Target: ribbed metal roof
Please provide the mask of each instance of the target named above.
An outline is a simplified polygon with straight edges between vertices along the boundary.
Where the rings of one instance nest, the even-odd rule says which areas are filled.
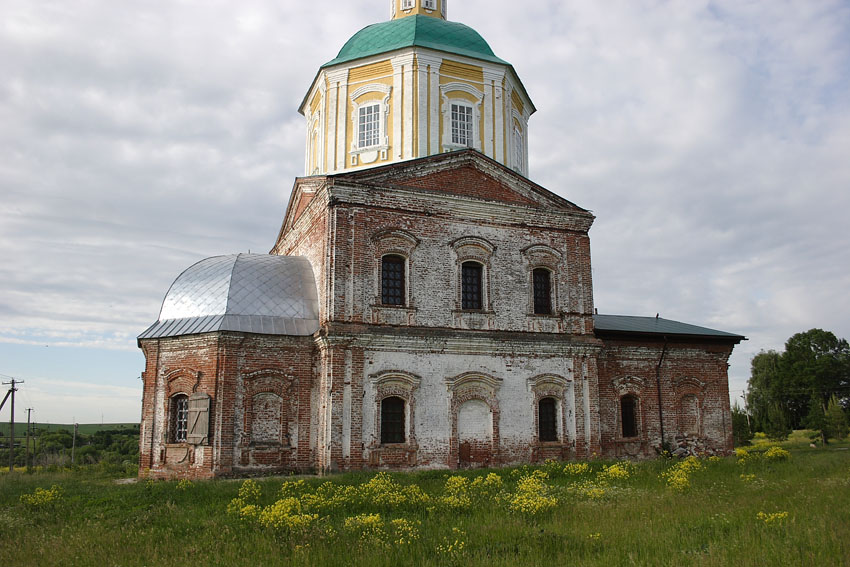
[[[451,22],[430,16],[416,15],[371,25],[357,32],[342,48],[337,57],[322,67],[326,67],[407,47],[417,46],[507,65],[508,63],[497,57],[482,36],[466,25],[456,22]]]
[[[596,314],[594,318],[595,330],[622,333],[631,333],[704,337],[723,338],[738,341],[745,340],[744,336],[657,317],[624,316],[618,315],[608,315]]]
[[[175,280],[164,299],[158,321],[140,335],[138,339],[176,336],[217,331],[236,331],[265,334],[306,336],[318,331],[318,297],[313,271],[307,259],[302,257],[252,254],[235,254],[204,259],[187,269]]]

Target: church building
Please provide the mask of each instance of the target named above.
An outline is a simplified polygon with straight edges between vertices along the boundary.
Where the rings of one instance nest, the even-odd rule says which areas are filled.
[[[725,454],[733,448],[726,363],[740,335],[659,318],[595,314],[588,234],[594,215],[528,179],[529,119],[536,109],[513,66],[496,56],[476,30],[447,19],[447,0],[392,0],[391,19],[359,30],[316,75],[299,109],[306,119],[305,177],[296,178],[281,228],[269,254],[234,254],[203,259],[178,276],[165,296],[158,320],[137,338],[146,358],[140,442],[140,475],[206,477],[297,471],[481,467],[557,459],[649,458],[666,449],[686,453]]]

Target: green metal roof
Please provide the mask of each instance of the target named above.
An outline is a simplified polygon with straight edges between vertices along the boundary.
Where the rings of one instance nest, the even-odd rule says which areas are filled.
[[[746,340],[744,336],[656,317],[623,316],[617,315],[597,315],[594,316],[594,330],[604,332],[650,334],[658,335],[704,337],[732,340],[736,342]]]
[[[451,22],[430,16],[414,15],[368,26],[355,34],[342,48],[336,58],[321,67],[326,67],[366,57],[413,46],[418,46],[501,64],[508,65],[506,61],[496,57],[489,45],[474,29],[457,22]]]

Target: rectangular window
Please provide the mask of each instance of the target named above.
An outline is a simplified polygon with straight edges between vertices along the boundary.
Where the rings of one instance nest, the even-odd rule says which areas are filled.
[[[388,397],[381,400],[381,443],[405,443],[404,424],[404,400],[397,397]]]
[[[544,398],[539,401],[538,408],[539,440],[547,442],[557,441],[556,402],[555,398]]]
[[[458,104],[451,104],[451,128],[452,144],[469,147],[472,146],[473,136],[473,109],[469,106]]]
[[[478,310],[482,309],[482,284],[483,266],[475,262],[466,262],[462,264],[462,309],[467,310]]]
[[[520,172],[523,168],[523,157],[524,155],[523,138],[521,130],[516,126],[514,129],[514,138],[513,142],[514,148],[514,169]]]
[[[631,395],[627,395],[621,398],[621,402],[622,436],[627,438],[630,437],[635,437],[638,435],[637,422],[637,414],[636,409],[637,401],[635,397]]]
[[[189,407],[188,396],[181,394],[172,398],[173,424],[173,442],[178,443],[187,442],[188,411]]]
[[[551,274],[546,268],[538,268],[533,270],[534,314],[551,314]]]
[[[380,141],[380,104],[374,104],[359,108],[359,121],[358,144],[358,148],[366,148],[379,145]]]
[[[399,256],[389,255],[382,258],[381,281],[381,300],[383,305],[405,305],[405,259]]]
[[[402,9],[412,9],[414,6],[414,0],[403,0],[402,3]]]
[[[424,0],[424,8],[432,10],[436,9],[436,0]]]

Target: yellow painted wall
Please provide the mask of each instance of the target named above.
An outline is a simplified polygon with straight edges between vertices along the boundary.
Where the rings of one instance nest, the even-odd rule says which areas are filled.
[[[360,105],[369,102],[381,102],[387,95],[382,92],[373,91],[362,94],[352,102],[351,97],[352,93],[359,87],[366,84],[380,84],[393,87],[393,69],[390,59],[356,67],[349,70],[348,79],[348,95],[346,115],[345,168],[356,167],[351,165],[351,150],[358,134],[357,126],[354,120],[355,114],[354,102]],[[388,103],[390,107],[386,115],[386,125],[384,133],[389,142],[389,148],[387,152],[387,162],[392,158],[393,134],[393,128],[392,95]],[[379,160],[369,165],[381,162],[380,157]]]
[[[461,80],[473,83],[480,89],[484,82],[483,71],[482,67],[445,59],[440,67],[441,83],[450,82],[453,80]],[[446,76],[446,80],[442,79]]]
[[[458,82],[467,84],[483,92],[484,84],[483,67],[471,65],[452,60],[444,59],[440,67],[439,73],[441,86],[450,83]],[[450,109],[443,108],[442,92],[439,103],[440,107],[439,131],[440,143],[440,151],[445,144],[449,144],[451,140],[444,140],[445,120],[449,118]],[[460,99],[475,104],[480,100],[470,94],[459,90],[445,91],[446,96],[451,99]],[[479,107],[479,114],[478,137],[479,147],[484,151],[484,122],[486,111],[484,104]]]
[[[435,0],[435,9],[424,9],[424,0],[414,0],[414,7],[409,9],[402,10],[403,0],[395,0],[395,15],[393,19],[397,19],[418,14],[442,18],[442,4],[444,0]]]
[[[511,94],[511,99],[514,107],[521,115],[524,110],[524,105],[522,100],[516,90],[513,90]]]

